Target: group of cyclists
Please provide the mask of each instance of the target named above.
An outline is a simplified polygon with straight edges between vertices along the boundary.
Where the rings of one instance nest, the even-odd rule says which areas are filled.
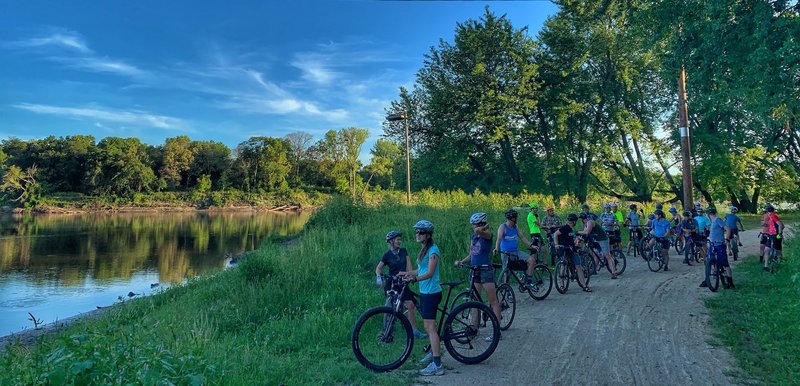
[[[574,264],[579,285],[586,292],[593,292],[587,284],[586,276],[594,273],[584,272],[577,249],[579,239],[589,243],[601,256],[594,256],[595,260],[605,258],[612,280],[619,277],[611,252],[612,248],[621,248],[621,226],[629,229],[629,246],[632,239],[642,239],[647,231],[651,236],[650,249],[659,244],[664,258],[664,271],[669,271],[669,236],[674,233],[684,240],[692,239],[702,256],[714,256],[719,267],[727,273],[722,284],[727,288],[735,288],[725,245],[739,230],[742,223],[735,206],[730,206],[730,213],[720,219],[715,208],[704,209],[699,201],[694,208],[679,214],[675,207],[668,209],[669,219],[659,202],[654,212],[645,217],[635,204],[630,204],[628,215],[623,215],[617,203],[606,203],[600,216],[591,212],[589,206],[584,204],[580,213],[569,213],[565,224],[551,206],[546,207],[544,216],[540,214],[538,204],[531,202],[527,219],[529,238],[524,235],[517,224],[519,212],[512,208],[504,213],[506,220],[492,233],[487,213],[476,212],[468,219],[472,229],[468,253],[464,258],[455,260],[454,265],[486,266],[473,277],[477,291],[485,290],[491,307],[497,318],[501,320],[501,311],[495,288],[495,274],[491,262],[491,255],[501,252],[503,269],[513,260],[524,261],[527,268],[525,284],[531,286],[531,275],[535,266],[540,263],[538,257],[547,239],[551,247],[550,265],[555,265],[556,256],[564,256]],[[417,329],[415,303],[410,293],[402,299],[405,303],[415,339],[429,339],[432,348],[420,362],[424,367],[419,374],[426,376],[444,374],[435,319],[438,305],[442,300],[442,289],[439,278],[441,254],[433,239],[434,226],[429,220],[420,220],[414,225],[415,239],[422,247],[415,259],[402,247],[402,234],[394,229],[385,236],[389,248],[376,267],[377,285],[384,284],[387,291],[391,284],[382,282],[382,269],[388,267],[390,277],[399,276],[411,282],[419,282],[419,297],[418,308],[423,320],[424,332]],[[763,256],[770,253],[770,249],[780,250],[783,227],[772,205],[767,204],[762,222],[761,255],[766,268],[766,260]],[[530,255],[519,249],[520,241],[530,249]],[[575,226],[580,219],[583,226],[579,232]],[[683,264],[693,265],[689,258],[684,258]]]

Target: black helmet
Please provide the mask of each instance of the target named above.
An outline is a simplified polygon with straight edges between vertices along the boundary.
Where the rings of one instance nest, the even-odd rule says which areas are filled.
[[[773,212],[775,211],[775,207],[772,204],[768,203],[765,206],[765,210],[768,212]]]
[[[508,219],[515,219],[518,217],[518,213],[517,211],[513,209],[509,209],[509,210],[505,212],[505,217]]]
[[[691,214],[691,212],[687,210],[686,209],[683,213],[683,216],[690,216]]]
[[[578,216],[576,214],[572,213],[571,213],[567,216],[567,220],[570,221],[576,221],[578,220]]]
[[[397,237],[399,237],[402,235],[401,232],[394,230],[392,230],[386,234],[386,240],[387,242],[392,240]]]
[[[630,204],[632,205],[629,205],[629,209],[634,210],[638,207],[634,204]]]
[[[706,212],[710,215],[716,215],[717,213],[716,209],[713,207],[712,207],[708,209],[707,210]]]
[[[664,215],[665,215],[663,211],[659,209],[659,210],[654,211],[654,213],[655,215],[660,217],[664,217]]]
[[[661,203],[657,203],[656,205],[656,209],[659,210],[663,210],[663,204]]]
[[[579,215],[578,213],[578,218],[583,219],[587,219],[587,217],[588,217],[586,213],[582,212]]]

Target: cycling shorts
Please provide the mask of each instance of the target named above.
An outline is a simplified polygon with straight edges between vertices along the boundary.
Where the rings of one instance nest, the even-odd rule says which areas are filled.
[[[660,243],[662,249],[669,249],[670,245],[669,239],[666,237],[654,237],[655,242]]]
[[[509,268],[512,270],[527,270],[527,262],[530,256],[527,253],[517,250],[518,251],[504,252],[501,253],[503,270]]]
[[[709,256],[713,256],[716,260],[716,265],[721,269],[725,267],[729,267],[730,265],[727,256],[726,247],[724,243],[711,243],[709,250]]]
[[[544,245],[544,241],[540,233],[530,234],[531,240],[531,245],[534,246],[542,246]]]
[[[420,294],[420,305],[419,310],[421,315],[424,320],[436,320],[437,309],[442,299],[442,291],[436,293],[430,294]]]

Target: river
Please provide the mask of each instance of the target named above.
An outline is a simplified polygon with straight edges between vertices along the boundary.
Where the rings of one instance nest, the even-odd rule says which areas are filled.
[[[167,213],[100,213],[69,215],[0,215],[0,336],[35,327],[30,315],[44,323],[49,323],[128,299],[130,293],[142,296],[182,283],[191,278],[226,268],[226,257],[257,248],[266,238],[290,236],[299,232],[309,218],[309,213],[231,212],[171,212]]]

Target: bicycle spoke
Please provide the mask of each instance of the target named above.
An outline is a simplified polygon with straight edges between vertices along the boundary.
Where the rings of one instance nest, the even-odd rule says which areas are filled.
[[[359,361],[366,367],[376,371],[388,371],[400,367],[410,354],[413,344],[413,336],[410,324],[405,317],[397,317],[389,307],[377,307],[366,312],[359,318],[354,329],[352,340],[354,353]]]

